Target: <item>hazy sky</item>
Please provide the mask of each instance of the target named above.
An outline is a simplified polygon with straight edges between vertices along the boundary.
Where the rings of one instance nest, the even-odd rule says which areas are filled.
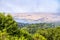
[[[59,12],[60,11],[59,7],[60,9],[59,3],[60,5],[59,1],[60,3],[60,0],[0,0],[0,12],[6,12],[17,13],[24,12],[22,13],[27,12],[53,12],[54,13],[55,12]]]

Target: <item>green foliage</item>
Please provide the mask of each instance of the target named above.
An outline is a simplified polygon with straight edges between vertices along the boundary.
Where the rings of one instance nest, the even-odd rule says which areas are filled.
[[[10,14],[7,14],[7,15],[3,13],[0,13],[0,29],[2,32],[5,29],[7,31],[7,33],[9,33],[10,35],[16,35],[17,33],[16,33],[18,29],[17,23],[15,22],[15,20],[13,20],[12,16]],[[16,33],[16,34],[15,34]]]
[[[38,33],[36,33],[33,35],[33,39],[36,40],[47,40],[47,39]]]
[[[37,34],[38,33],[46,38],[48,39],[46,40],[60,40],[60,27],[55,27],[57,28],[53,28],[43,29],[37,30]]]
[[[6,15],[5,13],[0,13],[0,40],[60,40],[60,27],[55,27],[55,25],[50,24],[52,23],[48,24],[50,23],[44,23],[34,24],[30,24],[27,26],[23,27],[19,28],[21,27],[18,27],[17,21],[16,23],[15,21],[11,15],[9,14]]]

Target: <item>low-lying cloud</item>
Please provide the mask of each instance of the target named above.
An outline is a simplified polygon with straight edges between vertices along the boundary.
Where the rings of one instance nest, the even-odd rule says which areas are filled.
[[[60,16],[53,14],[49,13],[51,14],[45,13],[46,14],[42,13],[36,14],[38,13],[34,14],[36,13],[32,14],[26,13],[15,13],[17,14],[12,14],[15,19],[28,21],[29,22],[53,22],[60,21]]]

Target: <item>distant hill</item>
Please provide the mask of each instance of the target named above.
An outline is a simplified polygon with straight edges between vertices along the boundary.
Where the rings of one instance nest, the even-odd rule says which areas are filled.
[[[59,25],[55,23],[31,23],[33,24],[25,23],[18,23],[18,25],[20,28],[25,27],[34,27],[45,28],[49,28],[59,26],[60,24]]]

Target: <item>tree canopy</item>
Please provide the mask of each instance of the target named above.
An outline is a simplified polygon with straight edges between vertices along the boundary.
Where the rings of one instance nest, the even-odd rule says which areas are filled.
[[[26,26],[22,27],[18,26],[18,24],[10,14],[0,13],[0,40],[60,40],[60,26],[56,26],[56,28],[54,24],[53,26],[50,22],[50,24],[46,23],[42,23],[34,24],[27,24]],[[28,26],[27,27],[27,25],[28,25]]]

